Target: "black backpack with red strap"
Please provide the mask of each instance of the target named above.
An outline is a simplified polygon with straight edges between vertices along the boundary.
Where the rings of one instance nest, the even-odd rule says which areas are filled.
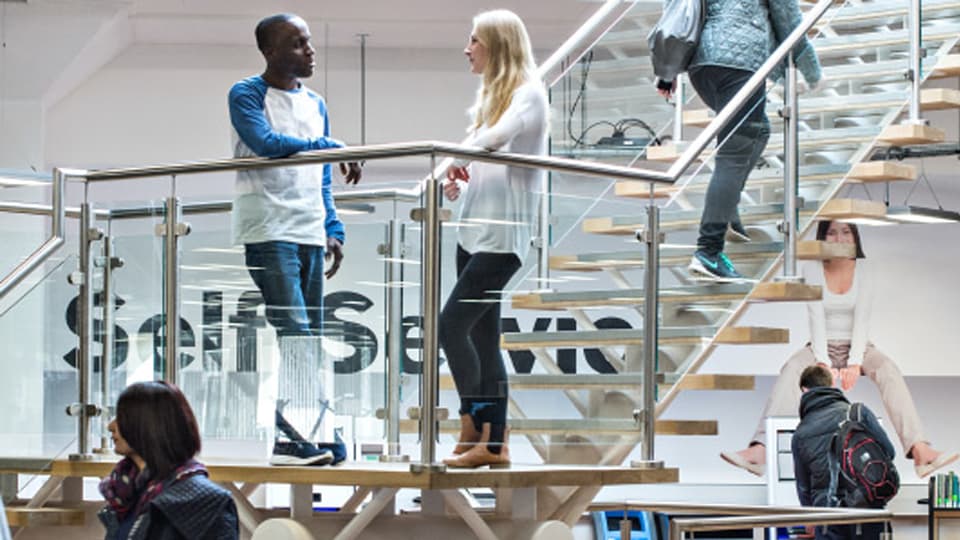
[[[854,508],[882,508],[897,494],[900,485],[899,476],[893,461],[876,438],[862,421],[862,403],[856,403],[849,406],[846,418],[841,422],[831,441],[829,458],[831,473],[829,499],[831,506]]]

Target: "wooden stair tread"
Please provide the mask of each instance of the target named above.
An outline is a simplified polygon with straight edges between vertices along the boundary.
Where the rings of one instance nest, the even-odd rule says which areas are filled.
[[[575,255],[554,255],[550,257],[550,268],[555,270],[576,271],[598,271],[610,268],[643,268],[645,264],[645,252],[635,251],[623,251],[619,252],[594,253]],[[745,244],[729,244],[725,252],[733,261],[750,261],[760,259],[765,259],[782,251],[782,242],[752,242]],[[660,261],[662,267],[684,265],[688,264],[693,252],[693,248],[679,247],[662,247],[660,251]]]
[[[870,161],[856,164],[852,167],[848,176],[848,180],[866,183],[867,182],[910,181],[916,180],[917,176],[916,167],[910,165],[889,161]]]
[[[898,146],[917,145],[944,142],[945,138],[945,131],[931,126],[911,124],[891,124],[885,128],[878,138],[878,141],[884,144]]]
[[[932,78],[940,78],[960,76],[960,54],[951,54],[939,57],[935,66],[930,76]]]
[[[694,374],[687,374],[671,384],[670,382],[663,383],[664,386],[674,386],[683,391],[711,391],[716,390],[747,391],[755,389],[755,377],[751,375],[712,374],[692,373]]]
[[[616,435],[638,434],[640,429],[633,419],[580,419],[561,420],[541,419],[508,419],[512,434],[566,435],[571,434]],[[718,429],[717,420],[656,420],[654,429],[658,435],[717,435]],[[459,418],[438,422],[441,433],[459,433],[460,427]],[[400,429],[401,433],[417,433],[419,429],[419,422],[415,420],[400,420]]]
[[[533,348],[551,349],[558,348],[639,345],[643,343],[644,329],[602,329],[598,330],[543,332],[513,333],[504,333],[501,337],[501,348],[505,350],[527,350]],[[716,330],[714,327],[667,327],[658,329],[658,344],[696,344],[713,336]]]
[[[608,374],[594,373],[578,374],[510,374],[508,377],[510,390],[519,390],[639,390],[643,383],[643,375],[638,373],[620,373]],[[658,374],[656,383],[665,386],[673,386],[679,384],[681,390],[753,390],[756,378],[751,375],[713,374],[686,374],[681,378],[672,374]],[[456,389],[451,374],[442,374],[439,378],[439,390],[444,391],[452,391]]]
[[[818,97],[803,99],[800,104],[800,115],[807,115],[836,112],[891,108],[900,108],[908,103],[909,94],[902,92],[886,92],[882,94],[873,94],[836,97]],[[920,90],[921,110],[927,111],[953,109],[960,107],[960,91],[948,88],[929,88]],[[683,118],[684,126],[705,127],[715,118],[715,113],[709,108],[684,111]],[[771,109],[781,106],[772,102],[769,106]],[[776,120],[776,115],[770,115],[772,120]]]
[[[846,244],[834,242],[816,241],[801,241],[797,243],[797,258],[801,260],[816,260],[847,259],[855,257],[856,253],[856,247],[852,244]]]
[[[883,202],[860,199],[833,199],[826,202],[823,206],[819,214],[820,219],[862,220],[879,221],[884,221],[886,214],[886,207]]]
[[[512,297],[512,308],[519,309],[558,310],[576,308],[631,305],[642,305],[645,300],[645,289],[633,288],[635,289],[618,289],[595,291],[555,292],[519,294]],[[660,303],[683,303],[732,301],[741,298],[751,291],[751,284],[730,283],[732,284],[716,284],[660,289],[659,299]]]
[[[526,350],[536,348],[548,349],[559,348],[642,345],[644,337],[644,329],[603,329],[604,330],[514,333],[504,333],[501,338],[501,348],[505,350]],[[785,329],[758,327],[728,327],[717,336],[717,344],[756,344],[783,343],[789,340],[789,331]],[[658,330],[658,341],[660,345],[701,343],[715,335],[716,329],[710,325],[696,327],[663,327]]]
[[[737,345],[752,344],[774,344],[789,343],[789,329],[781,328],[757,327],[727,327],[718,334],[714,343],[721,344]]]
[[[807,301],[820,300],[822,297],[822,288],[817,285],[810,285],[802,283],[784,282],[771,281],[758,283],[747,300],[754,302]]]
[[[798,182],[811,182],[831,180],[844,177],[851,168],[846,164],[822,164],[816,165],[800,166]],[[783,173],[782,169],[764,168],[754,170],[747,181],[747,188],[754,188],[762,185],[783,184]],[[615,187],[615,193],[619,196],[644,199],[649,199],[649,189],[640,189],[640,185],[646,187],[646,183],[630,181],[619,181]],[[707,188],[711,174],[709,171],[698,175],[683,187],[684,192],[701,191]],[[657,197],[667,197],[680,190],[679,186],[657,184]]]
[[[85,511],[77,508],[67,508],[51,507],[31,508],[12,506],[5,507],[7,520],[10,527],[58,526],[81,526],[85,524]]]
[[[628,216],[612,216],[589,218],[584,219],[581,226],[583,232],[594,234],[619,235],[634,235],[636,231],[645,229],[647,218],[643,215],[630,215]],[[678,230],[698,227],[701,219],[702,209],[697,208],[689,210],[676,210],[662,211],[660,219],[661,231]],[[762,222],[780,219],[783,215],[783,203],[765,203],[743,206],[740,211],[741,221],[745,224],[756,224]],[[810,215],[819,209],[820,205],[818,201],[808,200],[800,202],[799,209],[801,215]]]

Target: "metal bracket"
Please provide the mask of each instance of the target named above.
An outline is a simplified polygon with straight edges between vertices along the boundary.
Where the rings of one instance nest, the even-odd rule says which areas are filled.
[[[94,265],[99,268],[106,268],[109,264],[109,268],[112,269],[122,268],[126,262],[122,258],[114,256],[109,258],[109,263],[106,258],[101,256],[94,259]]]
[[[100,407],[94,404],[90,404],[72,403],[66,407],[66,414],[69,416],[78,417],[84,414],[88,417],[96,417],[100,415],[101,411]]]
[[[789,119],[792,117],[791,110],[789,106],[784,106],[778,110],[778,116],[784,119]]]
[[[191,227],[189,223],[182,222],[175,225],[175,235],[179,237],[189,235],[191,231]],[[160,223],[155,226],[155,235],[161,237],[166,235],[166,224]]]
[[[645,244],[655,243],[659,244],[665,241],[665,232],[659,232],[655,241],[652,236],[647,229],[640,229],[635,232],[635,236],[638,241]]]
[[[80,286],[84,284],[85,280],[85,273],[78,270],[70,273],[67,277],[67,282],[72,285],[76,286]]]
[[[776,228],[778,232],[785,235],[789,234],[790,230],[790,224],[783,220],[777,222]]]

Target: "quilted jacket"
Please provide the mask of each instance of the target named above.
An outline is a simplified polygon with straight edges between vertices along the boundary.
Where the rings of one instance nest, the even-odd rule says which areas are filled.
[[[688,69],[710,65],[757,71],[775,49],[801,21],[802,17],[796,0],[704,0],[706,8],[706,18],[699,45]],[[797,66],[808,83],[814,84],[821,79],[821,70],[814,49],[806,38],[795,47]],[[785,65],[781,65],[771,75],[771,80],[778,80],[784,73]]]
[[[127,539],[117,539],[118,522],[116,514],[108,508],[101,510],[98,516],[106,529],[105,540],[239,540],[239,526],[236,506],[229,492],[212,482],[202,475],[194,475],[165,487],[163,492],[149,503],[147,511],[138,517]]]

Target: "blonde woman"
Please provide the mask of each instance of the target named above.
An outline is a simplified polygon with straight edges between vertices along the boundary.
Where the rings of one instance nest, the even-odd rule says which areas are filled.
[[[449,168],[443,190],[448,199],[457,200],[463,193],[456,260],[458,279],[440,317],[439,337],[460,397],[461,435],[453,456],[443,461],[450,467],[506,466],[510,461],[506,443],[507,375],[499,345],[501,329],[501,292],[520,267],[528,251],[545,171],[487,163],[456,162]],[[465,52],[472,72],[482,77],[474,106],[470,110],[472,120],[467,144],[495,151],[540,155],[546,154],[548,106],[545,88],[536,73],[531,44],[523,22],[517,15],[502,9],[477,14]]]

